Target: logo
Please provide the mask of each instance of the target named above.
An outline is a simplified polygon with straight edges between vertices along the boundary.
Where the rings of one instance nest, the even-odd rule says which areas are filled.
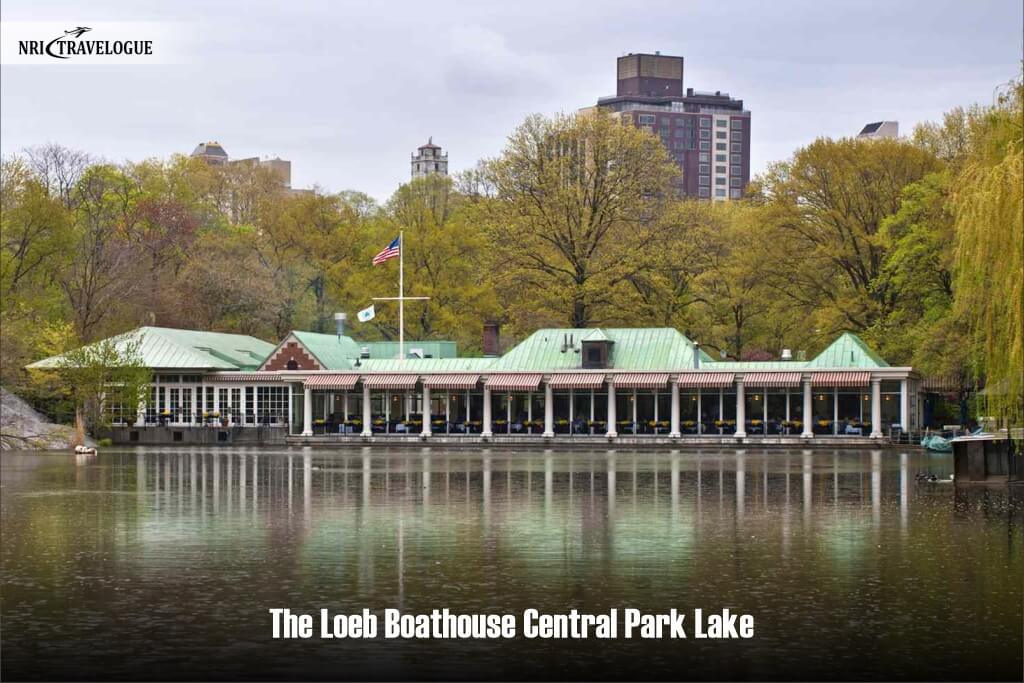
[[[77,56],[130,56],[153,55],[153,40],[94,40],[81,38],[85,34],[93,31],[91,27],[77,26],[50,40],[18,40],[18,56],[46,56],[56,59],[67,60]]]

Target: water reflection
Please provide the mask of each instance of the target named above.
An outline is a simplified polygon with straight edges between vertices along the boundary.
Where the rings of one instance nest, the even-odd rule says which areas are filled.
[[[217,677],[217,672],[187,663],[219,661],[225,675],[364,677],[634,677],[639,659],[650,678],[786,677],[998,678],[1021,669],[1019,647],[992,653],[992,644],[1021,642],[1020,496],[1001,489],[961,490],[948,483],[920,483],[913,476],[926,471],[948,480],[952,460],[917,452],[866,451],[542,452],[407,450],[301,450],[202,449],[107,452],[83,464],[62,456],[3,455],[2,466],[4,669],[24,677],[147,677],[156,662],[171,662],[170,678]],[[759,637],[741,644],[593,642],[571,644],[543,641],[450,643],[367,641],[336,648],[269,642],[264,610],[272,606],[342,611],[396,607],[409,611],[520,612],[530,606],[547,612],[632,606],[648,610],[728,607],[756,615]]]

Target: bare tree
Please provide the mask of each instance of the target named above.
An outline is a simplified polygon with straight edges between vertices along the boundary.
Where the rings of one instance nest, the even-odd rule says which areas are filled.
[[[70,149],[55,143],[47,143],[25,149],[24,153],[29,166],[32,171],[49,191],[51,195],[59,199],[68,208],[72,207],[74,189],[88,167],[97,162],[86,152]]]

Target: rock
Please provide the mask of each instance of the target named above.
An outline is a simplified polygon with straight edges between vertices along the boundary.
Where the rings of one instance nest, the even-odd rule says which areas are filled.
[[[75,434],[73,426],[54,424],[23,400],[0,386],[0,449],[5,450],[35,449],[52,450],[67,450],[72,448]],[[95,446],[94,442],[87,437],[84,445]]]

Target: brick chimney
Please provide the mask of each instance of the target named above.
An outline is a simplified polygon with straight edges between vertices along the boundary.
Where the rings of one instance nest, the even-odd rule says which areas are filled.
[[[485,321],[483,325],[482,352],[484,357],[496,357],[500,355],[499,337],[500,327],[500,323],[493,321]]]

